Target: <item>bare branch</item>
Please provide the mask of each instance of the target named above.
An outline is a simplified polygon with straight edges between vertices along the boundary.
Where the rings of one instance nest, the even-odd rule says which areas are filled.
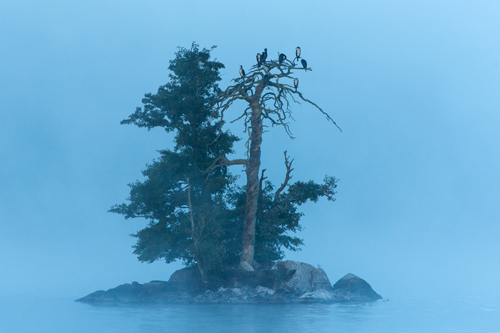
[[[314,106],[322,113],[326,116],[327,120],[331,121],[338,129],[342,132],[341,128],[337,125],[335,121],[331,118],[329,114],[324,111],[323,109],[313,102],[303,97],[302,93],[301,93],[297,91],[293,91],[294,94],[298,94],[302,100]]]
[[[291,168],[294,158],[290,161],[287,155],[287,151],[284,151],[285,161],[285,165],[287,170],[284,182],[282,183],[280,187],[275,193],[274,199],[275,203],[278,200],[279,196],[288,184],[289,180],[292,178],[291,173],[291,172],[295,169]]]
[[[230,160],[226,158],[227,157],[221,155],[216,159],[214,161],[211,166],[204,171],[204,173],[209,173],[208,178],[212,172],[217,168],[222,166],[237,165],[246,165],[247,161],[247,159],[238,159]]]

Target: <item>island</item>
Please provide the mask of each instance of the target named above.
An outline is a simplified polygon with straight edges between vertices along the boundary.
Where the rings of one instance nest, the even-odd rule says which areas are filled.
[[[218,285],[206,286],[202,282],[199,270],[195,267],[188,267],[175,271],[168,281],[153,281],[142,284],[135,282],[124,284],[106,291],[99,290],[75,301],[95,305],[149,304],[181,303],[326,303],[349,302],[371,302],[382,299],[365,280],[353,274],[347,274],[332,285],[324,269],[305,263],[287,260],[277,262],[266,267],[262,267],[253,271],[244,271],[236,269],[227,273]]]
[[[124,284],[106,291],[97,291],[77,300],[89,304],[157,303],[277,303],[310,302],[364,302],[382,299],[365,280],[349,273],[332,285],[324,270],[306,263],[285,260],[285,250],[298,252],[305,241],[294,234],[302,230],[300,206],[323,199],[334,203],[338,179],[325,174],[323,182],[298,180],[292,182],[293,158],[284,150],[284,177],[280,185],[270,179],[275,173],[265,174],[266,168],[277,169],[276,153],[271,160],[261,160],[263,146],[272,148],[273,142],[263,143],[263,136],[269,127],[281,127],[292,140],[289,122],[293,118],[291,105],[303,103],[340,130],[333,118],[317,104],[305,97],[298,87],[298,72],[312,72],[303,58],[299,64],[301,49],[296,47],[296,58],[288,60],[282,52],[276,60],[267,56],[267,48],[257,56],[257,63],[244,70],[240,64],[239,76],[231,80],[224,90],[218,84],[224,64],[210,57],[212,49],[201,48],[194,42],[189,49],[181,47],[168,67],[170,81],[159,87],[157,93],[147,93],[142,100],[143,105],[120,123],[148,129],[160,128],[174,135],[172,147],[158,151],[159,155],[142,173],[144,179],[129,183],[130,193],[127,202],[112,206],[109,211],[122,215],[127,219],[147,219],[147,226],[132,235],[136,240],[133,252],[142,263],[163,260],[168,264],[180,260],[186,267],[173,273],[168,281]],[[241,122],[246,137],[245,152],[236,152],[234,144],[241,140],[226,127],[226,120]],[[243,172],[247,184],[238,181],[239,172]],[[230,173],[233,168],[238,174]],[[315,145],[324,143],[310,142]]]

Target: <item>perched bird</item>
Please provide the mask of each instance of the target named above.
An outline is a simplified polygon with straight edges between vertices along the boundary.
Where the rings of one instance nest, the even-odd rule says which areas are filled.
[[[241,64],[240,66],[239,72],[242,78],[243,77],[246,75],[246,74]]]
[[[294,84],[295,90],[297,90],[299,82],[298,78],[295,78],[294,80]]]
[[[301,52],[301,48],[299,47],[297,47],[296,50],[296,59],[299,59],[300,57]]]
[[[267,48],[265,48],[264,51],[261,56],[261,62],[264,63],[266,61],[267,57]]]
[[[256,58],[257,62],[257,66],[260,67],[261,65],[261,54],[259,53],[257,53]]]
[[[285,54],[281,53],[279,56],[279,64],[282,64],[283,61],[287,59],[285,58],[287,58]]]
[[[303,60],[302,58],[301,63],[304,69],[307,69],[307,62],[304,58]]]
[[[264,69],[265,73],[269,75],[270,73],[270,71],[268,67],[265,67]]]

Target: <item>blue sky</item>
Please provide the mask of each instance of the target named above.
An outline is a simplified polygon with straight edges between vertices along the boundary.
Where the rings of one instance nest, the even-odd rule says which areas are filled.
[[[500,174],[500,97],[500,26],[498,19],[500,4],[496,1],[350,1],[272,2],[188,1],[175,3],[164,1],[22,1],[0,3],[0,157],[0,268],[0,294],[58,293],[77,296],[133,281],[165,280],[181,265],[140,264],[132,253],[132,233],[146,225],[145,221],[124,220],[120,215],[106,213],[110,206],[124,201],[128,194],[127,184],[141,178],[141,170],[158,155],[156,150],[172,147],[172,135],[118,124],[140,105],[144,93],[153,92],[168,80],[168,61],[173,58],[178,46],[189,47],[194,40],[203,47],[218,46],[212,55],[224,64],[222,88],[238,75],[239,64],[247,68],[254,64],[255,54],[267,47],[271,58],[282,52],[291,55],[298,44],[313,71],[299,74],[301,91],[326,110],[343,130],[342,134],[311,106],[294,105],[293,141],[279,128],[270,128],[263,141],[263,165],[272,181],[281,183],[284,170],[282,151],[286,149],[295,160],[294,180],[321,180],[326,173],[340,179],[336,203],[322,202],[304,207],[305,246],[302,252],[288,254],[287,258],[322,265],[334,282],[349,271],[366,279],[383,296],[407,290],[410,284],[430,288],[497,288],[500,277]],[[237,117],[242,110],[237,104],[227,115]],[[241,123],[235,123],[230,129],[243,136]],[[245,152],[240,145],[236,158]]]

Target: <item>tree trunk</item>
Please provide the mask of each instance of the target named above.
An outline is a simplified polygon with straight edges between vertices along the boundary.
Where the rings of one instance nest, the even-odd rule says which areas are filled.
[[[251,103],[252,112],[251,119],[250,154],[246,167],[247,180],[246,193],[245,217],[242,244],[242,253],[240,261],[240,269],[251,270],[247,263],[253,268],[256,264],[254,259],[255,243],[256,217],[258,204],[259,182],[259,172],[261,161],[261,148],[263,128],[262,127],[262,109],[260,105],[260,98],[264,87],[261,83],[257,87]]]

